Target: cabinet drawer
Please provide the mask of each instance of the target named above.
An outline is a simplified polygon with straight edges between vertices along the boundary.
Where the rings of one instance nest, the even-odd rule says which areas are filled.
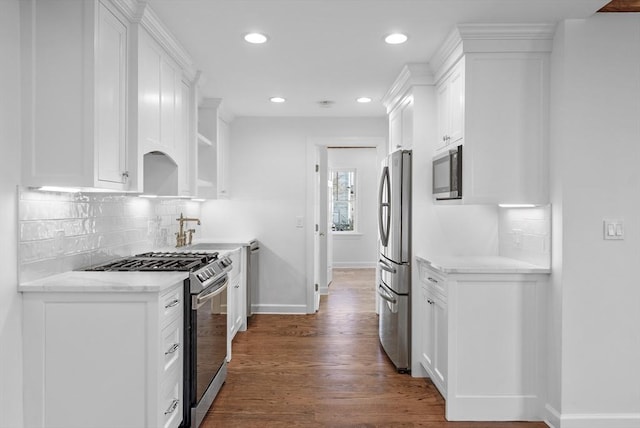
[[[168,372],[166,377],[162,383],[162,388],[159,401],[158,412],[159,410],[158,420],[162,422],[162,428],[177,428],[182,422],[183,405],[182,380],[179,367],[175,367]]]
[[[424,263],[420,263],[419,267],[420,279],[432,292],[440,296],[444,299],[446,299],[447,293],[446,280],[446,276],[439,272],[428,267],[428,265]]]
[[[183,287],[177,287],[161,296],[160,301],[161,306],[160,310],[161,316],[161,326],[164,327],[176,320],[182,314],[183,308]]]
[[[179,364],[180,358],[183,352],[182,327],[181,322],[175,321],[175,322],[166,327],[162,331],[162,345],[161,350],[162,354],[163,368],[165,373],[170,370],[175,366],[182,366]]]

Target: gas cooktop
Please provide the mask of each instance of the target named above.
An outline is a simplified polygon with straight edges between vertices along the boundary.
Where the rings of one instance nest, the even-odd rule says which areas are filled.
[[[187,271],[192,272],[205,266],[218,259],[218,253],[176,252],[148,252],[133,256],[125,257],[121,259],[90,267],[83,269],[86,271]]]

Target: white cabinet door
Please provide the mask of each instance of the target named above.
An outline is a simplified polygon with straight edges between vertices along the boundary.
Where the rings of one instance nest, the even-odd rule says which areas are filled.
[[[390,153],[397,149],[402,143],[402,117],[400,109],[396,108],[390,113],[389,118],[389,153]]]
[[[413,128],[413,95],[407,95],[394,109],[389,116],[389,153],[399,149],[404,149],[408,150],[412,148],[413,144],[414,129]]]
[[[217,177],[218,185],[217,187],[218,198],[224,199],[230,197],[229,186],[229,149],[230,141],[229,124],[221,118],[218,118],[218,130],[217,128],[218,139]]]
[[[179,194],[182,196],[190,196],[195,193],[191,181],[191,174],[193,166],[191,156],[194,143],[191,139],[190,126],[191,119],[190,110],[191,88],[188,82],[181,80],[179,95],[176,99],[177,125],[177,146],[179,150],[180,162],[181,167],[179,170]]]
[[[128,159],[128,124],[127,114],[128,92],[129,23],[109,1],[84,2],[81,8],[75,1],[54,1],[37,0],[32,2],[22,2],[21,25],[24,31],[23,45],[24,113],[24,130],[22,148],[22,186],[41,186],[45,185],[96,188],[115,190],[136,190],[126,177],[136,174],[139,167],[139,160],[134,154]]]
[[[160,92],[161,96],[160,101],[160,144],[170,151],[175,150],[176,94],[176,70],[168,58],[163,56],[160,63]]]
[[[433,323],[434,315],[434,307],[429,303],[431,299],[431,295],[426,286],[421,286],[420,307],[420,327],[422,332],[421,341],[420,361],[426,371],[431,376],[433,372],[435,343]]]
[[[150,148],[157,146],[160,142],[160,71],[161,53],[158,47],[149,38],[142,34],[138,54],[138,71],[139,75],[138,79],[139,97],[139,142],[143,152],[148,152]]]
[[[414,131],[413,127],[414,115],[414,101],[413,96],[409,96],[403,103],[401,107],[402,127],[401,144],[402,148],[407,150],[412,149],[413,145]]]
[[[98,10],[96,68],[96,142],[98,158],[97,173],[97,180],[114,183],[122,183],[128,176],[126,163],[127,137],[126,117],[127,87],[127,27],[100,2]]]
[[[448,124],[448,144],[451,145],[457,143],[463,139],[464,135],[465,102],[464,101],[464,74],[463,59],[454,69],[448,80],[449,91],[448,112],[449,117]]]
[[[459,144],[463,138],[464,134],[464,110],[465,106],[464,101],[464,60],[462,59],[438,85],[437,90],[438,140],[437,138],[436,150],[444,149],[455,143]]]
[[[448,349],[447,312],[446,303],[435,295],[432,296],[431,303],[428,302],[431,307],[432,337],[434,345],[433,354],[432,372],[434,381],[443,396],[446,397],[447,385],[447,363]]]

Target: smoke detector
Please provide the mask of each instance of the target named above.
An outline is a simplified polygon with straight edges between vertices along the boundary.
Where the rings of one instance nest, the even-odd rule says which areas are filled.
[[[335,105],[335,101],[329,100],[322,100],[317,102],[317,104],[322,108],[329,108],[333,106],[334,103]]]

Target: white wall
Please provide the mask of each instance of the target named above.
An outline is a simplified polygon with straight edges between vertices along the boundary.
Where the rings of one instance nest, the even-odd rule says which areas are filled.
[[[258,312],[307,313],[306,247],[307,216],[314,214],[306,212],[307,146],[308,139],[359,137],[387,138],[387,123],[386,118],[236,118],[231,124],[230,166],[231,200],[211,201],[202,205],[203,237],[236,239],[240,237],[257,237],[260,241],[260,289],[257,296]],[[296,228],[296,219],[299,215],[304,217],[304,228]]]
[[[0,50],[4,59],[0,79],[0,144],[2,156],[0,158],[0,210],[3,214],[0,223],[0,252],[2,256],[0,260],[0,427],[22,427],[22,353],[21,296],[17,291],[17,204],[16,187],[20,178],[20,91],[19,0],[0,1]]]
[[[640,95],[640,18],[637,14],[599,14],[586,20],[571,20],[561,24],[556,36],[552,61],[553,92],[551,118],[553,233],[553,280],[550,306],[550,325],[549,392],[550,420],[558,427],[640,427],[640,288],[638,284],[638,264],[640,252]],[[626,238],[622,241],[604,241],[602,221],[606,218],[624,219]]]
[[[375,267],[377,254],[377,205],[378,175],[379,167],[376,148],[329,148],[328,153],[328,163],[329,169],[356,169],[357,234],[347,233],[333,233],[333,267]]]

